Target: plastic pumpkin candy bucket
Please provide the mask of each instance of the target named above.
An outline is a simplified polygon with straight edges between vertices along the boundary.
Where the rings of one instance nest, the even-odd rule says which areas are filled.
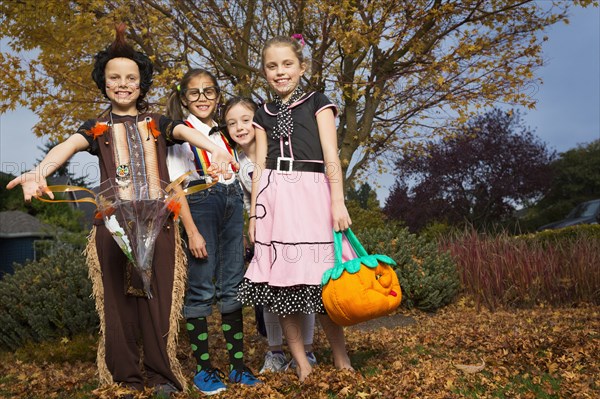
[[[350,229],[343,233],[334,231],[334,266],[326,271],[322,278],[322,297],[325,308],[331,319],[337,324],[343,326],[349,326],[389,314],[397,308],[401,301],[401,290],[397,276],[391,265],[396,265],[395,261],[385,255],[369,255]],[[342,234],[344,234],[357,255],[357,258],[342,263]]]

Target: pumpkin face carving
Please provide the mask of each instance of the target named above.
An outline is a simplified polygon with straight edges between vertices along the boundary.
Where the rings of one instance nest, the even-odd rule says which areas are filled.
[[[322,297],[325,308],[331,319],[338,325],[348,326],[389,314],[397,308],[401,301],[401,291],[397,275],[390,265],[396,265],[392,259],[384,255],[367,255],[364,249],[349,230],[345,234],[359,257],[350,261],[343,263],[336,261],[336,265],[325,273],[322,280]],[[360,247],[356,246],[357,242]]]

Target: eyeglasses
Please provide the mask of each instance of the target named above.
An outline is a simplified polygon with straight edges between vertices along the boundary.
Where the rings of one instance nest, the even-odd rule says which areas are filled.
[[[184,95],[187,101],[192,102],[198,101],[202,94],[208,100],[213,100],[217,98],[219,94],[219,89],[216,87],[210,86],[212,87],[207,87],[202,90],[196,89],[194,88],[185,90]]]

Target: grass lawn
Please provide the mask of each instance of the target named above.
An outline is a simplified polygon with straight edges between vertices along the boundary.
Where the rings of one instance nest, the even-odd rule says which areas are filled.
[[[266,383],[256,389],[232,385],[216,398],[517,398],[600,398],[600,306],[582,306],[571,308],[537,307],[533,309],[486,311],[476,312],[471,302],[464,299],[432,315],[416,311],[402,312],[413,319],[415,323],[395,323],[396,317],[347,329],[348,347],[356,372],[338,372],[331,366],[331,355],[321,328],[315,332],[315,351],[320,364],[304,384],[300,384],[293,373],[271,374],[259,377]],[[95,336],[86,336],[49,343],[30,345],[13,353],[0,353],[0,398],[113,398],[119,391],[114,387],[99,389],[95,375]],[[254,372],[261,368],[266,345],[264,339],[256,334],[252,309],[246,309],[246,362]],[[227,365],[227,355],[223,338],[212,317],[211,324],[211,356],[214,365],[225,371]],[[179,355],[191,382],[194,366],[188,348],[186,336],[181,334]],[[190,389],[176,397],[181,398],[200,398],[204,396]],[[143,392],[138,398],[151,397]]]

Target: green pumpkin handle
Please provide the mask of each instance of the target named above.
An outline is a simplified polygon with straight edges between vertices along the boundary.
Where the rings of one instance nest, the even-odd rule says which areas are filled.
[[[396,262],[388,256],[377,254],[369,255],[350,229],[343,232],[339,232],[333,231],[334,239],[334,264],[332,268],[326,270],[323,274],[321,283],[324,287],[331,279],[336,280],[346,271],[351,274],[358,272],[362,265],[372,268],[376,267],[381,262],[390,265],[396,265]],[[342,263],[342,234],[344,234],[357,257]]]
[[[368,255],[368,254],[362,245],[354,234],[350,228],[343,232],[341,231],[333,231],[334,237],[334,267],[341,267],[342,263],[342,235],[345,235],[348,241],[352,248],[355,252],[358,258],[360,258]]]

